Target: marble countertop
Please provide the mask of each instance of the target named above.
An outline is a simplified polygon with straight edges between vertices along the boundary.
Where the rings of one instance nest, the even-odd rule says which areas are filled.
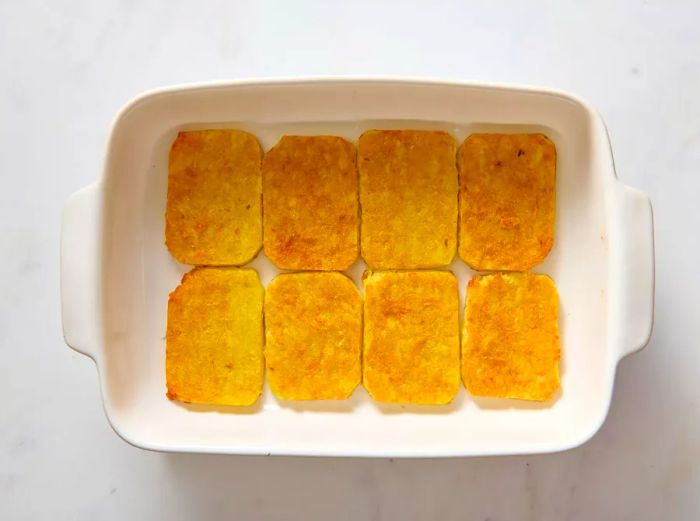
[[[686,520],[700,518],[700,385],[700,315],[699,308],[700,202],[700,4],[692,2],[619,1],[572,4],[561,2],[468,3],[464,2],[296,2],[105,1],[0,2],[0,238],[0,392],[0,519],[102,520],[273,519],[636,520]],[[94,364],[63,345],[60,322],[58,248],[61,208],[68,195],[98,178],[108,127],[119,106],[139,92],[156,86],[212,79],[316,74],[399,74],[535,84],[573,91],[598,108],[609,126],[620,179],[650,195],[655,211],[657,268],[656,321],[650,346],[620,363],[610,415],[600,432],[585,446],[563,453],[542,456],[427,460],[224,457],[151,453],[130,447],[112,432],[103,414]]]

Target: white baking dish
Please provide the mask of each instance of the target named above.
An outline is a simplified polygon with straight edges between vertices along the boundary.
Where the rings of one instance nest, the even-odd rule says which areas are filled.
[[[64,336],[70,347],[93,358],[98,367],[106,414],[117,433],[134,445],[157,450],[221,453],[369,456],[467,456],[558,451],[581,444],[598,431],[608,412],[617,362],[646,344],[652,327],[654,268],[652,214],[649,198],[617,181],[606,129],[598,115],[582,101],[567,94],[534,88],[398,79],[317,79],[242,81],[169,88],[148,93],[130,102],[117,116],[111,131],[101,180],[70,197],[63,216],[61,274]],[[244,409],[183,405],[165,397],[164,363],[167,296],[189,267],[176,263],[163,244],[168,148],[179,129],[230,127],[251,131],[267,151],[283,134],[336,134],[354,141],[368,128],[444,129],[460,141],[475,131],[542,131],[554,141],[558,151],[556,236],[552,252],[535,271],[553,276],[561,299],[562,387],[553,403],[541,404],[510,400],[472,398],[463,388],[450,407],[391,406],[372,402],[361,386],[347,402],[287,403],[276,401],[267,388],[256,406]],[[250,264],[259,270],[264,284],[277,272],[262,253]],[[459,259],[450,267],[460,279],[462,305],[466,283],[472,273]],[[364,267],[359,262],[350,272],[357,280]]]

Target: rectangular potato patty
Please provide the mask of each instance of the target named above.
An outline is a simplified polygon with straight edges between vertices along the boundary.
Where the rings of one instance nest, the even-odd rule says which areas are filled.
[[[251,261],[262,246],[261,151],[255,137],[248,133],[236,130],[203,130],[179,133],[170,150],[166,215],[166,245],[173,256],[182,263],[197,265],[241,265]]]
[[[372,269],[413,269],[445,266],[452,262],[456,251],[458,207],[458,184],[456,166],[456,143],[450,135],[442,131],[372,130],[360,135],[358,149],[358,166],[360,178],[361,226],[361,249],[363,258]]]
[[[459,195],[460,219],[459,256],[475,270],[503,270],[526,271],[543,261],[554,243],[556,151],[553,143],[543,134],[472,134],[463,143],[458,154],[460,189]]]
[[[559,371],[560,347],[558,329],[558,299],[555,285],[548,276],[528,273],[496,273],[472,277],[468,285],[467,292],[462,356],[464,384],[471,394],[479,396],[545,401],[549,399],[559,387]]]
[[[265,315],[266,337],[265,353],[268,382],[274,394],[280,399],[297,400],[347,399],[361,380],[362,303],[359,291],[349,278],[339,273],[297,273],[279,275],[267,286],[265,298]]]
[[[171,293],[169,298],[166,343],[166,363],[167,395],[170,399],[190,403],[245,406],[254,403],[260,395],[263,381],[263,289],[256,271],[251,269],[221,268],[196,268],[184,275],[180,285]]]
[[[340,137],[328,136],[284,136],[265,156],[263,161],[264,225],[264,248],[266,254],[278,268],[296,270],[345,270],[358,258],[358,208],[356,154],[354,146]]]
[[[364,279],[365,295],[364,320],[363,385],[376,401],[417,404],[447,404],[454,398],[460,386],[459,363],[460,358],[458,310],[459,306],[457,280],[451,272],[435,271],[411,272],[373,272]]]

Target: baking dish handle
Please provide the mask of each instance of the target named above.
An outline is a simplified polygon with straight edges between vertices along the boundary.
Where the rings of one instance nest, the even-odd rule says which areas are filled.
[[[99,233],[101,222],[101,189],[99,184],[94,184],[80,190],[69,197],[63,212],[60,251],[60,271],[61,293],[62,323],[65,342],[73,349],[92,358],[97,362],[96,354],[99,343],[101,327],[100,310],[100,242]]]
[[[618,182],[616,192],[618,213],[617,230],[617,239],[612,246],[611,295],[615,297],[611,302],[614,315],[611,325],[615,327],[614,333],[620,359],[643,348],[648,343],[652,331],[654,307],[654,255],[653,216],[651,202],[644,193]]]

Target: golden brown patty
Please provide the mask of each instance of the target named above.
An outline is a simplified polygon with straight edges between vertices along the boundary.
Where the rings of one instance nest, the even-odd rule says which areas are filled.
[[[560,347],[558,329],[558,298],[554,282],[547,276],[528,273],[497,273],[473,277],[468,284],[465,317],[465,331],[462,350],[463,380],[470,393],[477,396],[526,399],[543,401],[549,399],[559,387],[559,371]]]
[[[362,303],[358,289],[349,278],[339,273],[298,273],[278,275],[267,287],[265,301],[266,344],[265,349],[268,382],[274,394],[281,399],[291,400],[346,399],[360,382],[361,374]]]
[[[365,295],[363,366],[363,383],[370,395],[377,401],[419,404],[447,404],[453,399],[459,388],[459,351],[458,294],[457,281],[452,273],[440,271],[419,271],[415,272],[373,272],[364,279]]]
[[[181,283],[170,295],[168,307],[166,362],[167,395],[170,399],[190,403],[249,406],[256,401],[261,392],[263,380],[263,289],[256,271],[251,269],[219,268],[196,268],[184,275]]]
[[[360,179],[360,199],[362,212],[361,229],[361,255],[372,269],[408,269],[443,266],[452,262],[456,250],[458,209],[457,204],[458,181],[455,163],[456,147],[454,139],[446,132],[398,130],[385,131],[373,130],[363,133],[359,140],[358,163]]]
[[[278,268],[304,270],[345,270],[358,258],[358,212],[356,154],[353,145],[340,137],[328,136],[284,136],[265,156],[263,162],[264,221],[264,248],[266,254]]]
[[[459,253],[461,258],[475,270],[528,270],[541,262],[551,250],[554,236],[556,151],[552,142],[542,134],[473,134],[464,141],[458,153],[460,184],[460,234]]]
[[[204,130],[179,133],[170,150],[166,218],[166,245],[174,257],[182,263],[200,265],[242,265],[251,260],[259,250],[262,242],[261,177],[261,150],[254,136],[239,130]]]

